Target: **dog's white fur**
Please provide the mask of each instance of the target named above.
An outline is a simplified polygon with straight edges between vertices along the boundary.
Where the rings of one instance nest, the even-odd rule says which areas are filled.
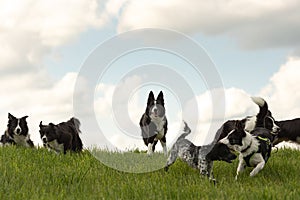
[[[155,139],[156,140],[160,140],[161,145],[162,145],[164,155],[167,156],[167,150],[166,143],[165,143],[159,139],[161,139],[164,135],[164,133],[165,117],[151,116],[152,122],[156,125],[157,129],[157,135]],[[148,145],[148,149],[147,153],[148,155],[152,155],[153,153],[152,146],[154,145],[150,143]]]
[[[265,165],[265,161],[261,153],[254,153],[258,151],[259,147],[259,141],[247,131],[245,131],[247,136],[243,137],[242,144],[242,146],[238,145],[232,145],[229,143],[228,136],[219,141],[223,143],[233,150],[239,152],[239,162],[235,178],[237,180],[239,174],[245,169],[246,165],[244,158],[252,154],[253,153],[249,161],[250,166],[254,167],[250,174],[251,177],[256,175],[257,173],[263,169]],[[234,131],[232,131],[227,135],[229,135]]]

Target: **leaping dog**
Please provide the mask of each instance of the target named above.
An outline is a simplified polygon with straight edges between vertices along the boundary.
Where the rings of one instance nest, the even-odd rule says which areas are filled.
[[[190,141],[185,138],[191,131],[186,122],[184,122],[184,130],[170,150],[170,155],[169,155],[165,169],[167,171],[169,167],[176,161],[177,157],[186,162],[190,166],[194,168],[199,169],[201,175],[206,176],[211,180],[215,181],[212,171],[213,171],[213,161],[219,160],[220,161],[225,161],[231,163],[237,156],[233,153],[230,150],[225,144],[221,143],[212,144],[201,146],[196,146]]]

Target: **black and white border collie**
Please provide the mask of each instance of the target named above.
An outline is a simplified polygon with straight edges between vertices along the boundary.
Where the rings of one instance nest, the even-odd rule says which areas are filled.
[[[141,130],[143,139],[145,144],[148,148],[147,154],[150,155],[154,152],[155,148],[156,143],[157,144],[158,140],[160,141],[163,148],[163,151],[166,156],[167,154],[166,140],[167,126],[167,119],[165,115],[164,98],[163,93],[161,90],[157,98],[156,100],[152,91],[151,90],[148,97],[147,106],[145,112],[142,116],[139,123]]]
[[[274,133],[278,133],[280,131],[280,127],[277,125],[275,120],[272,116],[272,114],[268,109],[268,105],[266,101],[263,98],[259,97],[251,97],[252,101],[259,106],[259,111],[257,115],[253,116],[249,116],[241,120],[229,120],[225,122],[217,132],[215,138],[216,141],[220,140],[225,137],[234,129],[237,122],[241,122],[241,123],[246,131],[249,132],[253,131],[256,127],[262,127],[266,128],[270,130]]]
[[[184,138],[192,132],[185,121],[184,124],[184,130],[182,134],[178,138],[170,150],[170,154],[167,161],[165,168],[166,172],[170,166],[175,162],[178,157],[185,162],[190,166],[199,170],[201,175],[208,177],[211,180],[215,181],[213,174],[213,161],[225,161],[231,163],[237,156],[233,153],[230,150],[225,144],[221,143],[211,144],[200,146],[196,146],[190,141]]]
[[[251,167],[255,167],[250,173],[250,177],[254,176],[263,169],[268,160],[271,155],[272,145],[274,139],[277,133],[272,132],[272,131],[262,127],[256,128],[250,133],[244,129],[244,125],[241,121],[237,121],[235,127],[226,137],[218,142],[225,144],[231,149],[235,151],[239,152],[239,162],[237,170],[235,179],[237,180],[239,174],[244,170],[246,166]]]
[[[44,146],[58,153],[59,153],[63,152],[65,155],[68,150],[75,152],[79,152],[83,150],[83,145],[81,140],[79,136],[80,131],[79,127],[80,125],[80,121],[74,117],[67,121],[68,122],[63,122],[56,125],[52,123],[50,123],[47,125],[43,125],[41,120],[39,127],[40,127],[40,136]]]
[[[274,142],[274,146],[275,145],[283,141],[289,141],[294,142],[300,144],[300,118],[296,118],[296,119],[289,120],[277,121],[276,122],[279,126],[280,127],[280,131],[277,136]]]
[[[1,138],[0,142],[5,145],[6,144],[14,144],[19,146],[30,147],[34,147],[34,145],[32,141],[28,132],[29,131],[26,119],[29,116],[25,116],[21,118],[17,118],[11,114],[9,112],[8,114],[8,123],[7,128],[5,132],[1,137]]]

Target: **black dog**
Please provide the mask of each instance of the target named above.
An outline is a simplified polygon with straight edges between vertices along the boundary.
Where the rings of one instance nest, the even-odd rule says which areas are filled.
[[[0,142],[4,144],[13,144],[26,147],[34,147],[34,145],[32,141],[28,132],[29,131],[26,119],[29,116],[25,116],[21,118],[17,118],[12,115],[13,114],[8,113],[8,122],[7,129],[3,135],[2,134]]]
[[[231,163],[236,157],[225,144],[221,143],[212,144],[201,146],[196,146],[191,142],[185,138],[191,131],[187,124],[184,122],[185,125],[183,133],[177,140],[170,150],[170,155],[169,155],[165,169],[167,171],[170,165],[171,165],[176,161],[177,157],[186,162],[190,166],[194,168],[199,169],[201,175],[207,176],[210,180],[214,180],[212,170],[213,172],[213,161],[219,160],[224,161]]]
[[[296,119],[280,121],[276,121],[280,128],[280,131],[277,136],[274,142],[274,146],[275,145],[283,141],[291,141],[300,144],[300,118],[296,118]]]
[[[82,151],[83,145],[81,140],[79,136],[80,131],[79,128],[80,124],[79,120],[75,118],[72,118],[66,122],[63,122],[57,125],[52,124],[54,123],[49,123],[49,125],[42,125],[42,120],[39,125],[40,129],[40,136],[43,142],[44,146],[53,150],[58,153],[63,152],[65,155],[68,150],[75,152],[79,152]]]
[[[167,155],[166,141],[167,125],[167,119],[165,115],[165,111],[164,102],[163,92],[161,90],[156,100],[155,99],[152,90],[149,94],[145,113],[142,116],[139,124],[141,128],[142,134],[143,139],[145,144],[148,148],[148,150],[147,154],[150,155],[154,152],[155,148],[156,143],[157,144],[158,140],[160,140],[165,155]]]
[[[257,127],[262,127],[266,128],[276,134],[279,132],[280,128],[275,120],[272,116],[272,114],[268,109],[268,105],[266,101],[263,98],[259,97],[251,97],[252,101],[259,106],[259,111],[257,115],[255,116],[249,116],[241,120],[229,120],[225,122],[217,132],[215,138],[216,141],[220,140],[224,138],[235,128],[236,124],[237,123],[241,123],[245,130],[249,132],[251,132]]]

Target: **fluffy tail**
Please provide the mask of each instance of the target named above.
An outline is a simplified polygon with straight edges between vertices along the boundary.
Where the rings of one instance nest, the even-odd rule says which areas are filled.
[[[74,125],[77,132],[77,133],[81,133],[80,128],[81,123],[80,123],[79,119],[78,119],[74,117],[73,116],[70,120]]]
[[[251,97],[252,101],[258,105],[259,107],[259,113],[255,116],[257,116],[257,127],[263,127],[263,122],[266,115],[267,117],[268,111],[268,105],[267,103],[263,98],[259,97]]]
[[[266,103],[266,102],[263,98],[259,97],[251,97],[252,101],[258,105],[260,107],[264,107]]]
[[[183,139],[192,132],[191,131],[191,130],[185,121],[183,121],[184,125],[183,132],[178,138],[177,140],[182,139]]]

